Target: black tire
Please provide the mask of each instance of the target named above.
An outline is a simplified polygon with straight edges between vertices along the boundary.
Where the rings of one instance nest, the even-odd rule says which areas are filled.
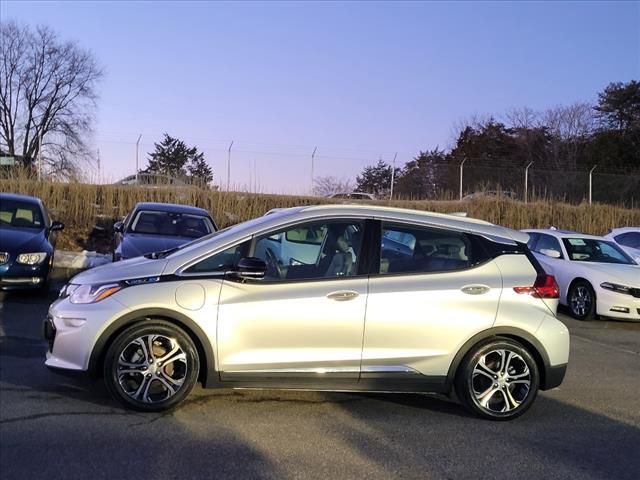
[[[569,311],[572,317],[581,321],[587,321],[596,319],[596,296],[593,288],[590,283],[584,280],[578,280],[571,284],[567,297],[567,303]]]
[[[113,397],[127,407],[141,411],[162,411],[175,407],[189,394],[197,380],[200,366],[198,352],[191,338],[181,329],[172,323],[161,320],[148,320],[133,325],[122,332],[112,343],[107,351],[103,367],[106,386]],[[148,351],[152,352],[150,356],[146,355]]]
[[[526,348],[514,340],[502,338],[482,342],[469,351],[459,366],[455,381],[456,394],[465,407],[474,414],[486,419],[502,421],[514,419],[527,411],[531,406],[537,394],[539,386],[539,370],[534,358]],[[505,352],[503,357],[499,352]]]

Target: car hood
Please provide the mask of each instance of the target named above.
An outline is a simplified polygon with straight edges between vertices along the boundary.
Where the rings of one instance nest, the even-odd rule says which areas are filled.
[[[122,257],[127,258],[132,258],[173,248],[195,240],[193,237],[168,236],[144,234],[128,233],[123,239],[119,247]]]
[[[24,228],[17,228],[2,226],[0,229],[0,251],[5,251],[11,253],[20,253],[44,251],[50,252],[51,248],[46,243],[45,232],[44,228],[40,230]]]
[[[633,287],[640,287],[640,265],[629,265],[611,264],[597,263],[589,264],[588,262],[584,262],[584,266],[590,270],[598,272],[598,278],[600,278],[604,281],[607,281]]]
[[[71,279],[69,283],[80,284],[99,284],[117,282],[128,279],[143,278],[157,276],[162,274],[167,263],[167,259],[149,259],[145,257],[138,257],[133,259],[111,263],[93,268],[80,273]]]

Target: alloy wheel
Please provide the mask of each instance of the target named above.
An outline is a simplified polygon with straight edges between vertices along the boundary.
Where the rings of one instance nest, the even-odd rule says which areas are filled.
[[[118,357],[116,372],[118,382],[123,392],[133,400],[147,404],[163,402],[174,396],[182,388],[188,373],[188,366],[186,353],[176,338],[158,334],[148,334],[137,337],[133,340],[123,349]]]
[[[480,407],[492,413],[505,413],[513,411],[521,405],[529,395],[532,379],[530,369],[521,355],[512,351],[504,349],[490,351],[480,357],[472,372],[472,386],[473,394]]]
[[[592,302],[591,295],[588,288],[584,285],[580,285],[573,289],[572,294],[570,300],[570,306],[572,313],[576,316],[580,317],[584,317],[590,311]]]

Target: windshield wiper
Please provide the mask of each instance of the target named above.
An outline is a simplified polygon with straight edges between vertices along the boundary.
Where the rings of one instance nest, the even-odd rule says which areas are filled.
[[[146,258],[151,259],[161,259],[180,249],[180,247],[175,247],[173,248],[152,253],[144,255]]]

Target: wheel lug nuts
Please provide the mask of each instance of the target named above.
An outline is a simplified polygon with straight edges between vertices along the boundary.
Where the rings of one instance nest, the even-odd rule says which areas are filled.
[[[494,375],[493,378],[496,379],[498,378],[497,375]]]
[[[498,386],[498,385],[496,382],[494,385],[494,388],[497,388]]]
[[[148,378],[152,377],[151,376],[151,374],[149,373],[145,376]]]

